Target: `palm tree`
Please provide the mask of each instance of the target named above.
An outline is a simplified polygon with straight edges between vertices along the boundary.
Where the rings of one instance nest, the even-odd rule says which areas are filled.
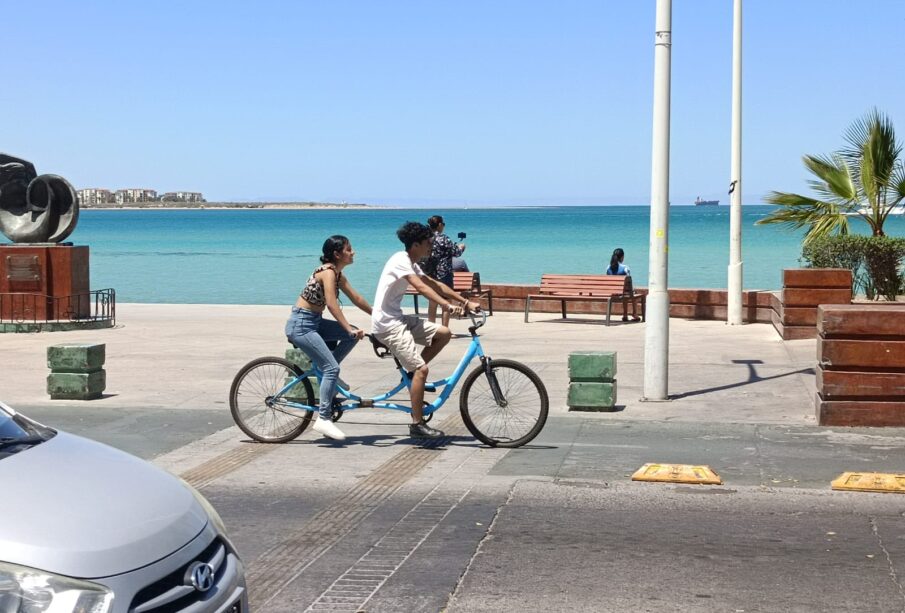
[[[905,199],[905,164],[900,157],[902,146],[896,142],[894,128],[889,118],[875,109],[851,125],[845,135],[848,147],[829,156],[807,155],[803,157],[804,166],[817,178],[807,181],[817,196],[811,197],[785,192],[769,192],[764,201],[782,207],[755,223],[760,224],[784,224],[796,229],[807,227],[804,239],[805,245],[816,238],[834,234],[849,234],[849,215],[858,215],[866,221],[875,236],[884,236],[883,225],[891,210]]]

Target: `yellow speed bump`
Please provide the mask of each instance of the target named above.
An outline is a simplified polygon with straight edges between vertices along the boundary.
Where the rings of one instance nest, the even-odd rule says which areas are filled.
[[[649,463],[644,465],[632,475],[632,481],[641,481],[698,484],[705,484],[718,485],[722,484],[721,478],[708,466],[700,466],[676,464],[665,464]]]
[[[905,493],[905,474],[873,473],[846,472],[831,482],[832,490],[859,491],[889,493]]]

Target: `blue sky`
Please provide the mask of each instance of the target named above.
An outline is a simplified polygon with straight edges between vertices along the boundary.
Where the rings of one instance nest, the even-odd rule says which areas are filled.
[[[641,204],[649,203],[655,0],[458,1],[200,2],[3,2],[4,77],[0,92],[0,151],[32,160],[39,171],[65,175],[75,186],[202,191],[209,200],[316,200],[408,205]],[[755,205],[768,190],[806,191],[802,153],[827,153],[842,146],[844,128],[874,105],[891,116],[905,141],[905,80],[898,75],[905,50],[905,2],[898,0],[746,0],[744,17],[744,201]],[[732,0],[673,0],[671,201],[688,204],[698,195],[724,200],[729,180]]]

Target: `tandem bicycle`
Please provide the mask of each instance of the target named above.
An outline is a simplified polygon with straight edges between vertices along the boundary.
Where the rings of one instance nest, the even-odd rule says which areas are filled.
[[[514,448],[532,441],[543,428],[548,414],[548,393],[540,377],[526,365],[510,359],[494,359],[484,353],[477,331],[487,323],[486,312],[469,314],[472,324],[468,329],[472,339],[457,366],[449,377],[426,383],[426,391],[439,393],[434,402],[424,402],[423,413],[426,422],[447,402],[464,376],[458,407],[464,424],[474,437],[488,446]],[[292,441],[305,430],[318,410],[318,401],[308,377],[315,377],[319,383],[323,375],[315,365],[306,370],[281,357],[262,357],[249,362],[236,375],[230,389],[229,404],[234,421],[244,433],[258,442],[279,443]],[[332,414],[333,422],[338,421],[345,412],[365,408],[388,409],[411,413],[411,407],[392,400],[394,396],[411,387],[411,377],[383,344],[372,335],[367,334],[378,358],[393,358],[401,375],[400,380],[390,391],[365,399],[338,385]],[[466,369],[476,358],[480,363],[466,375]]]

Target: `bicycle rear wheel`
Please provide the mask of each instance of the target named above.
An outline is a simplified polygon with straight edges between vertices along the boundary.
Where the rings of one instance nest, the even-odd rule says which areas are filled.
[[[534,439],[544,426],[548,412],[548,396],[544,385],[536,373],[523,364],[510,360],[491,360],[491,376],[486,373],[483,365],[472,371],[465,380],[460,396],[460,411],[465,425],[477,439],[490,446],[512,448],[521,446]],[[490,376],[494,377],[499,389],[501,397],[499,403],[495,398],[491,385]]]
[[[306,377],[283,397],[273,400],[277,393],[303,371],[287,360],[276,357],[264,357],[249,362],[236,375],[231,386],[229,399],[230,409],[235,422],[243,432],[256,441],[270,443],[280,443],[292,440],[301,434],[311,421],[313,412],[289,408],[284,405],[289,400],[310,406],[316,406],[312,386]]]

